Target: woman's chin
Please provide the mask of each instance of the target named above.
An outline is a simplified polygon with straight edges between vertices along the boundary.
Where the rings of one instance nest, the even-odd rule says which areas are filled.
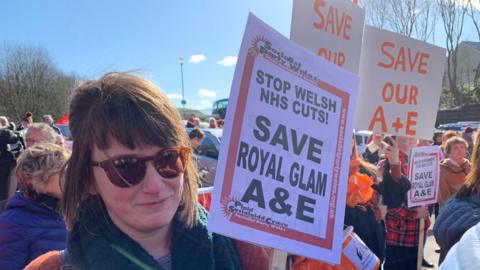
[[[170,224],[171,224],[174,214],[166,213],[158,213],[160,214],[155,214],[143,217],[137,222],[139,222],[139,226],[142,227],[147,230],[153,230],[157,229],[162,228]]]

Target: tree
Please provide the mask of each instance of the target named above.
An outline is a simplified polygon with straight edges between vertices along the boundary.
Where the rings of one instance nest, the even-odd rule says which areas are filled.
[[[376,0],[372,0],[368,1],[367,0],[362,3],[366,11],[365,22],[370,25],[383,29],[385,29],[387,25],[387,20],[389,15],[388,12],[388,8],[387,1]]]
[[[467,11],[467,5],[462,4],[455,0],[437,0],[437,3],[440,16],[443,22],[443,26],[445,31],[446,37],[447,63],[447,73],[449,90],[450,90],[454,98],[454,105],[461,105],[463,101],[463,96],[461,90],[458,86],[457,73],[458,61],[456,48],[458,47],[463,31],[465,15]]]
[[[477,32],[478,39],[480,42],[480,25],[479,27],[480,21],[480,10],[477,8],[480,8],[480,0],[468,0],[468,14],[472,21],[475,27],[476,32]]]
[[[30,46],[12,46],[4,45],[0,57],[0,114],[8,116],[12,120],[17,121],[23,117],[25,112],[29,111],[33,113],[34,117],[45,114],[51,114],[57,118],[64,114],[67,110],[68,98],[75,84],[75,77],[71,75],[66,75],[59,71],[53,63],[49,55],[43,48]]]
[[[480,0],[469,0],[468,3],[468,14],[472,21],[476,30],[478,39],[480,42]],[[476,67],[475,73],[473,81],[474,81],[474,87],[477,87],[476,88],[480,86],[480,63],[478,63]]]
[[[437,16],[436,10],[434,4],[431,0],[372,0],[364,2],[366,10],[366,21],[367,23],[380,28],[390,30],[405,36],[415,38],[424,41],[430,41],[434,42],[435,27]]]

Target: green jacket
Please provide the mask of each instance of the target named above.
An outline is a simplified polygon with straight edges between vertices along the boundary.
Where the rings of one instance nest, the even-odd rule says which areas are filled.
[[[83,215],[83,224],[77,224],[73,230],[69,233],[67,246],[68,258],[74,269],[161,269],[156,260],[136,242],[117,228],[112,222],[106,212],[102,218],[87,218]],[[234,240],[208,231],[206,226],[207,220],[207,212],[199,205],[199,222],[192,228],[186,228],[174,217],[172,229],[171,262],[173,270],[181,269],[209,270],[218,269],[225,270],[241,269],[241,263]]]

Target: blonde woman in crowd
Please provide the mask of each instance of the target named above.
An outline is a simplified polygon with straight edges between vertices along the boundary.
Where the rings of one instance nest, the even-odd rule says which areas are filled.
[[[50,250],[57,250],[65,248],[67,232],[66,228],[58,209],[58,203],[62,195],[60,187],[60,170],[68,158],[68,154],[63,147],[54,144],[44,143],[33,146],[22,153],[17,162],[16,173],[20,189],[7,203],[5,211],[0,216],[0,269],[22,269],[32,260]]]

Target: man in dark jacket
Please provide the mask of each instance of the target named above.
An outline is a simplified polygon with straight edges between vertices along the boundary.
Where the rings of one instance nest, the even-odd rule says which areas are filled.
[[[458,242],[465,232],[476,224],[480,222],[480,197],[473,195],[465,199],[459,199],[454,196],[449,199],[442,209],[434,225],[434,234],[437,244],[441,247],[439,262],[442,263],[448,252],[453,245]]]
[[[0,128],[0,201],[6,199],[9,187],[9,177],[11,170],[15,167],[16,163],[15,157],[9,150],[9,144],[17,143],[20,139],[18,135],[12,131],[6,128]]]
[[[54,120],[52,116],[50,115],[43,115],[43,122],[47,124],[55,130],[55,132],[56,132],[61,135],[62,134],[59,128],[54,124]]]

